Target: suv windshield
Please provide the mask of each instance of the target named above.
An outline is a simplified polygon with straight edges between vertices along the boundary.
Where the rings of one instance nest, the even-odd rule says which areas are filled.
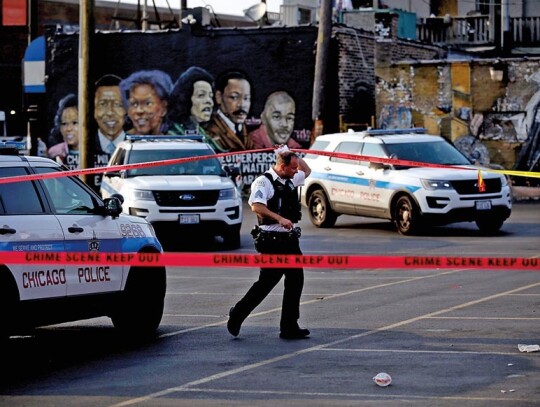
[[[164,165],[135,169],[127,171],[127,177],[163,175],[221,175],[222,171],[221,164],[217,158],[209,158],[211,159],[199,160],[179,164],[169,165]],[[168,160],[178,158],[184,158],[210,155],[214,152],[212,150],[135,150],[130,152],[128,163],[129,164]]]
[[[445,141],[435,141],[431,142],[399,143],[385,145],[388,155],[394,158],[404,160],[422,162],[434,164],[455,165],[470,165],[471,163],[454,147],[449,143]]]

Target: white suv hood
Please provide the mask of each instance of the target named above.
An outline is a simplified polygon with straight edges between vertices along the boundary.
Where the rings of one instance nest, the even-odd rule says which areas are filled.
[[[191,190],[211,190],[231,188],[235,187],[230,178],[213,175],[177,175],[165,176],[161,175],[159,176],[139,176],[132,178],[128,178],[124,180],[125,182],[124,186],[132,189],[160,191]]]

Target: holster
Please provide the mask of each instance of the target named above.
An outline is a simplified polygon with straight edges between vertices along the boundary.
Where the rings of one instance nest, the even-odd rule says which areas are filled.
[[[283,246],[291,243],[292,239],[298,239],[301,235],[301,229],[298,227],[293,228],[290,232],[271,232],[262,230],[259,226],[255,226],[251,231],[251,235],[253,236],[256,252],[268,254],[278,254],[283,252]]]

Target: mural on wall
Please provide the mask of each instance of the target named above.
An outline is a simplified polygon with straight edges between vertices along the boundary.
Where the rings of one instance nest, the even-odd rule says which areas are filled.
[[[475,114],[471,121],[470,126],[469,126],[471,134],[459,137],[454,141],[454,145],[472,162],[477,165],[489,166],[490,162],[490,158],[488,149],[481,141],[479,135],[482,128],[483,130],[483,115]]]
[[[119,85],[125,109],[127,110],[128,126],[130,126],[127,134],[142,135],[166,135],[170,126],[170,121],[168,115],[168,107],[169,99],[173,84],[169,75],[160,70],[142,70],[133,73],[121,81]]]
[[[519,170],[535,171],[536,172],[540,171],[540,69],[530,76],[530,80],[536,84],[536,91],[527,103],[523,117],[518,121],[522,124],[518,128],[525,130],[526,138],[517,160],[515,168]],[[527,180],[527,182],[533,182],[538,186],[538,180]]]
[[[379,128],[383,129],[404,128],[409,128],[413,127],[412,114],[412,99],[410,83],[402,78],[391,81],[387,81],[379,77],[377,80],[377,92],[380,94],[386,94],[387,98],[380,108],[379,115],[377,123]]]
[[[94,156],[94,167],[105,167],[118,144],[125,139],[126,132],[124,128],[127,120],[126,111],[120,88],[121,78],[115,75],[110,74],[106,74],[96,81],[95,85],[94,104],[94,112],[93,116],[97,125],[97,130],[94,142],[95,149]],[[98,190],[101,183],[102,174],[96,174],[86,178],[88,183],[95,189]]]
[[[168,133],[174,135],[186,135],[195,134],[203,136],[206,142],[210,141],[206,132],[203,127],[211,118],[214,106],[214,78],[209,72],[202,68],[193,65],[180,75],[173,86],[169,100],[169,116],[171,123]],[[218,150],[217,145],[213,145],[214,149]]]
[[[251,102],[250,83],[246,75],[237,70],[223,72],[219,75],[215,86],[212,76],[203,68],[192,66],[182,73],[174,84],[167,74],[159,70],[146,70],[134,72],[124,79],[112,74],[105,75],[96,82],[95,88],[94,117],[98,128],[95,140],[94,168],[106,166],[117,144],[124,140],[127,134],[142,135],[188,135],[201,136],[203,141],[211,145],[217,153],[265,149],[284,144],[291,148],[301,149],[309,147],[310,130],[294,131],[296,103],[292,96],[283,90],[277,90],[269,94],[259,119],[248,120]],[[48,149],[49,156],[73,169],[79,168],[78,123],[77,98],[73,93],[61,99],[49,142],[55,144]],[[241,188],[248,185],[275,161],[275,154],[262,152],[227,156],[221,159],[224,165],[237,166],[242,174],[238,181]],[[94,175],[89,184],[99,190],[102,175]]]
[[[379,120],[379,127],[382,129],[405,128],[412,128],[412,113],[410,108],[406,106],[402,105],[385,105],[381,110],[381,114]]]
[[[466,155],[472,151],[473,155],[468,157],[482,164],[489,164],[489,155],[486,148],[482,144],[481,140],[499,141],[509,144],[520,145],[521,147],[513,169],[536,172],[540,170],[540,70],[536,70],[523,77],[524,81],[520,84],[520,92],[516,91],[514,96],[508,96],[516,79],[510,77],[510,72],[515,75],[515,67],[508,66],[509,83],[507,87],[507,95],[496,100],[493,105],[492,111],[474,114],[470,122],[470,129],[471,135],[462,137],[455,141]],[[537,180],[519,177],[514,180],[518,183],[537,184]],[[534,91],[531,97],[530,86],[534,84]]]
[[[538,172],[540,168],[540,65],[538,61],[510,61],[505,67],[501,92],[487,103],[489,109],[477,110],[473,104],[469,106],[453,106],[450,65],[440,65],[436,67],[436,84],[432,82],[434,77],[427,71],[422,75],[415,75],[411,73],[413,69],[419,69],[413,65],[409,65],[409,73],[404,66],[399,66],[387,79],[378,77],[376,87],[377,94],[379,127],[384,128],[410,127],[409,114],[413,115],[414,121],[420,121],[419,116],[429,119],[427,123],[438,123],[439,133],[443,131],[443,118],[449,119],[456,118],[462,123],[468,123],[468,133],[455,139],[454,144],[470,159],[477,164],[501,168]],[[518,185],[539,185],[538,179],[515,177],[514,182]],[[416,89],[431,88],[437,86],[436,93],[430,96],[417,95]],[[485,65],[473,65],[477,72],[485,71]],[[475,95],[471,95],[471,100],[475,100]]]
[[[315,40],[317,31],[314,27],[294,31],[296,40],[289,42],[287,29],[280,29],[277,42],[275,32],[268,30],[248,40],[236,30],[222,31],[212,37],[194,36],[188,31],[147,35],[141,33],[103,36],[98,35],[96,41],[102,55],[96,69],[96,76],[108,78],[107,85],[95,85],[94,115],[96,132],[94,166],[105,166],[116,144],[125,138],[126,134],[161,135],[199,135],[218,152],[239,152],[221,159],[224,165],[238,165],[241,171],[241,184],[247,186],[274,162],[274,153],[244,153],[248,150],[270,148],[276,144],[285,143],[292,148],[308,148],[311,140],[312,67],[313,51],[311,46],[305,47],[304,42]],[[76,37],[55,34],[48,41],[49,47],[47,60],[49,113],[67,93],[77,93]],[[101,176],[97,175],[90,183],[98,191]],[[59,134],[55,142],[51,139],[47,146],[63,141]],[[150,61],[145,50],[152,49],[153,55]],[[80,164],[73,161],[73,168]],[[307,79],[299,82],[298,77]]]
[[[70,169],[75,169],[79,167],[79,137],[78,114],[78,107],[77,96],[71,92],[59,101],[56,113],[54,119],[54,126],[51,130],[49,140],[52,144],[47,153],[49,158],[53,159],[59,163],[65,165]]]

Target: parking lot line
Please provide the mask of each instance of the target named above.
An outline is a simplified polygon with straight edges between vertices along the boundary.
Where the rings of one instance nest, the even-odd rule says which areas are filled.
[[[385,398],[394,400],[403,399],[404,395],[394,395],[390,394],[376,395],[372,393],[324,392],[281,391],[271,390],[258,390],[254,389],[246,390],[234,390],[211,388],[188,388],[177,390],[180,392],[210,393],[231,394],[239,393],[243,394],[262,395],[288,396],[319,397],[334,397],[363,399],[366,403],[372,400],[380,400]],[[409,399],[429,401],[474,401],[509,402],[513,403],[522,402],[530,401],[526,399],[517,399],[513,398],[510,402],[507,397],[488,397],[444,396],[439,397],[431,396],[407,395],[406,398]]]
[[[534,288],[540,286],[540,282],[537,282],[509,290],[483,297],[439,310],[397,322],[378,328],[315,346],[310,347],[264,360],[234,368],[177,386],[172,387],[143,396],[123,401],[113,405],[116,407],[132,405],[165,396],[177,392],[193,391],[195,387],[221,379],[295,357],[312,352],[332,348],[336,346],[356,339],[365,337],[411,324],[425,319],[437,317],[450,312],[462,309]],[[463,270],[453,270],[429,276],[411,278],[398,282],[387,283],[376,286],[353,290],[334,295],[328,298],[335,298],[376,288],[384,287],[411,281],[447,274],[456,273]],[[206,325],[162,335],[160,337],[166,337],[214,326],[222,325],[226,322],[220,322]],[[450,400],[500,400],[496,398],[474,398],[448,397],[425,397],[425,399]],[[253,315],[261,315],[277,311],[273,309]],[[407,398],[417,398],[424,399],[424,397],[406,395]],[[320,301],[318,300],[310,300],[302,304],[306,304]],[[301,392],[293,394],[301,395]],[[336,396],[339,394],[328,394]]]

